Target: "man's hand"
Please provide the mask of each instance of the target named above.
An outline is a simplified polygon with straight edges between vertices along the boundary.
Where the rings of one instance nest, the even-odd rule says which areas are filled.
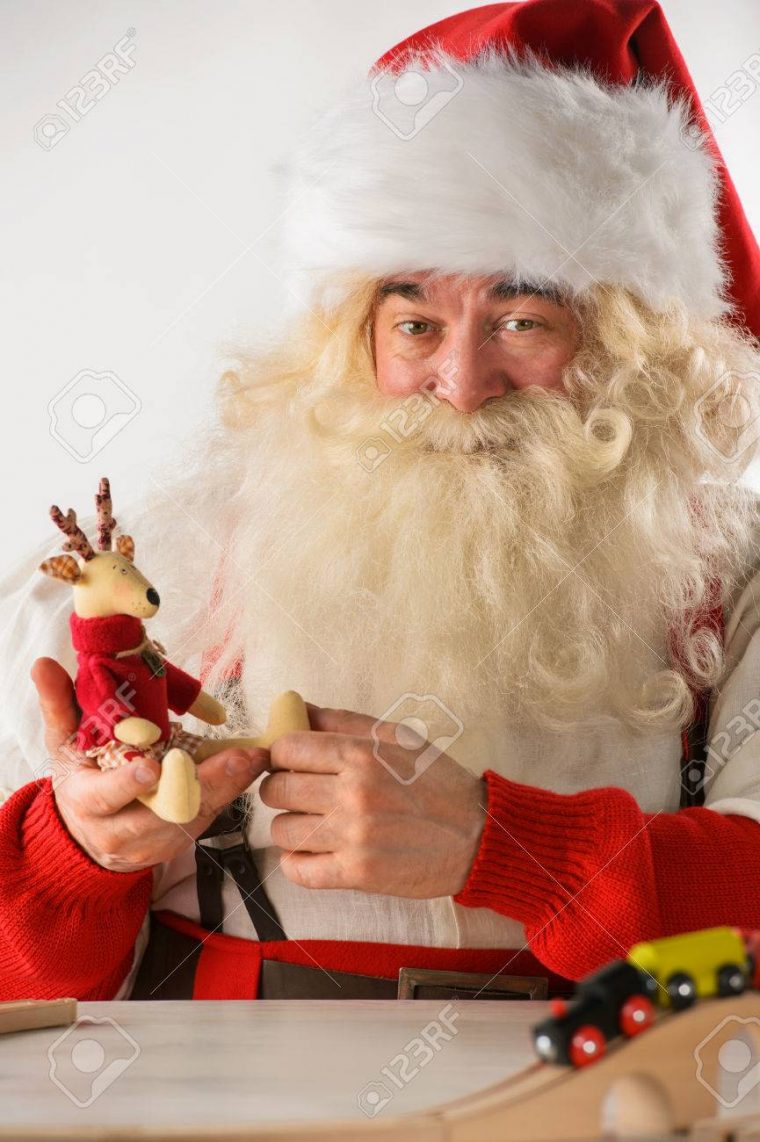
[[[148,758],[136,759],[116,769],[101,771],[95,762],[73,748],[80,715],[71,678],[59,663],[50,658],[38,658],[30,671],[38,691],[45,728],[46,747],[53,766],[53,787],[58,810],[71,836],[96,863],[113,871],[134,871],[169,861],[188,848],[219,812],[262,773],[268,762],[268,751],[231,749],[216,754],[196,766],[201,788],[201,811],[188,825],[170,824],[134,799],[155,785],[160,775],[160,765]]]
[[[284,735],[270,747],[270,773],[258,787],[263,801],[270,807],[286,810],[272,820],[272,840],[286,851],[282,859],[283,872],[292,881],[311,888],[339,888],[417,898],[454,895],[463,888],[478,849],[485,818],[486,783],[442,752],[414,778],[416,758],[431,745],[419,739],[412,749],[398,744],[396,724],[348,711],[323,708],[307,703],[312,730]],[[388,767],[373,754],[372,727],[381,744],[377,748]]]

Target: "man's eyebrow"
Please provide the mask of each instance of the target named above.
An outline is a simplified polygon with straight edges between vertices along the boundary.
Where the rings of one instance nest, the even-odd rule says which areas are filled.
[[[489,289],[487,295],[489,299],[498,300],[507,300],[523,296],[529,297],[536,296],[544,298],[559,305],[566,304],[562,291],[557,287],[550,284],[541,284],[525,282],[517,283],[509,279],[503,279],[493,284]]]
[[[386,282],[379,287],[378,296],[381,301],[394,294],[398,294],[411,301],[418,300],[423,301],[428,299],[422,284],[400,280]]]
[[[559,288],[550,284],[540,284],[525,282],[521,283],[505,278],[494,283],[487,292],[488,300],[510,300],[516,297],[538,296],[560,305],[566,304],[563,293]],[[378,296],[380,301],[392,295],[399,295],[411,301],[427,301],[428,297],[422,284],[403,280],[392,280],[379,285]]]

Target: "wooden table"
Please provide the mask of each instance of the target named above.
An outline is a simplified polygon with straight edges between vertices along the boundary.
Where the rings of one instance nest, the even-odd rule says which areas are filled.
[[[610,1044],[603,1059],[582,1070],[541,1064],[535,1059],[530,1030],[550,1009],[541,1001],[229,1001],[80,1003],[75,1024],[0,1034],[0,1137],[35,1142],[53,1138],[106,1142],[225,1139],[229,1142],[354,1142],[358,1137],[386,1142],[586,1142],[600,1137],[608,1093],[615,1090],[621,1098],[615,1120],[622,1136],[646,1122],[650,1140],[673,1138],[672,1129],[692,1124],[694,1142],[760,1142],[760,1033],[760,992],[705,1002],[677,1016],[663,1015],[645,1035]],[[697,1078],[693,1048],[706,1043],[704,1063],[737,1033],[728,1014],[743,1024],[753,1045],[752,1086],[733,1121],[715,1119],[717,1102]]]
[[[79,1023],[72,1028],[46,1028],[0,1036],[0,1137],[26,1137],[22,1128],[41,1128],[27,1137],[134,1137],[137,1128],[192,1127],[176,1137],[221,1137],[220,1128],[239,1128],[279,1122],[344,1120],[381,1123],[384,1117],[417,1112],[482,1088],[522,1069],[534,1059],[529,1028],[548,1012],[548,1003],[536,1001],[464,1001],[448,1005],[439,1001],[143,1001],[79,1003]]]

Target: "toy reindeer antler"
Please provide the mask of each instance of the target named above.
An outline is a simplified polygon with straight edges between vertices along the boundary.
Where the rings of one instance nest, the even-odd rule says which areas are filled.
[[[116,519],[112,514],[112,505],[110,489],[110,482],[106,476],[100,479],[99,491],[96,495],[96,502],[98,521],[98,547],[100,551],[110,551],[112,547],[112,532],[117,523]],[[122,534],[116,538],[116,550],[129,561],[133,563],[135,550],[134,541],[131,536]]]
[[[75,510],[69,509],[65,516],[57,505],[50,507],[50,516],[67,538],[63,546],[64,552],[75,552],[86,562],[93,560],[98,554],[112,551],[112,532],[118,521],[113,517],[110,484],[108,477],[101,477],[95,499],[97,512],[97,539],[98,553],[94,550],[84,531],[78,525]],[[50,577],[75,584],[81,582],[83,569],[73,556],[68,554],[52,557],[41,564],[39,569]],[[130,562],[134,562],[134,541],[129,535],[119,535],[116,540],[116,551]]]
[[[117,521],[112,514],[112,504],[109,479],[104,477],[100,479],[99,490],[95,498],[97,513],[97,527],[98,533],[97,542],[99,551],[109,551],[112,547],[111,535]]]
[[[50,515],[53,521],[68,538],[63,545],[63,551],[77,551],[86,562],[95,557],[95,553],[86,535],[78,525],[74,509],[69,509],[65,516],[56,504],[50,507]]]

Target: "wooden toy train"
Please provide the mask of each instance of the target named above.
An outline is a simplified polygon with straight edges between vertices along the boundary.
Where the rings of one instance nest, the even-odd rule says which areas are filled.
[[[601,1059],[609,1042],[621,1036],[630,1038],[647,1030],[661,1012],[683,1010],[701,998],[740,995],[746,988],[760,989],[760,931],[751,932],[732,927],[718,927],[635,944],[624,959],[615,960],[580,981],[571,1000],[555,999],[551,1001],[552,1015],[532,1028],[535,1051],[544,1062],[579,1067]]]

